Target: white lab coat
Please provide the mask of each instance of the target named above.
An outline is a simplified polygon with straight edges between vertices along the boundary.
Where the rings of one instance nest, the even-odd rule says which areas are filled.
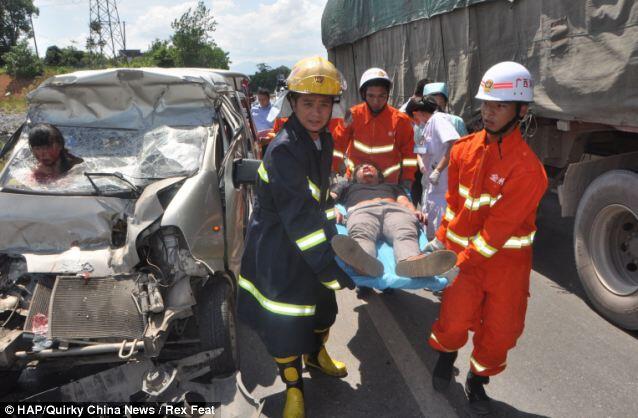
[[[423,191],[421,206],[423,211],[427,216],[428,222],[426,233],[428,239],[433,239],[444,215],[446,206],[445,195],[448,183],[447,166],[440,174],[439,181],[436,185],[430,183],[429,176],[444,156],[449,143],[455,141],[460,138],[448,115],[442,112],[435,112],[424,126],[415,125],[415,145],[414,152],[420,156],[424,164],[422,181]]]

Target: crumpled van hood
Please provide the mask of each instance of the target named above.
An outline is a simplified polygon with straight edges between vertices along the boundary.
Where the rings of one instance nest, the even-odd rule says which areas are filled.
[[[112,226],[115,219],[132,215],[132,201],[117,198],[86,196],[61,196],[0,193],[0,216],[0,252],[20,253],[25,251],[39,253],[60,253],[72,247],[78,247],[82,249],[96,249],[109,247],[111,240]]]
[[[98,196],[66,196],[36,195],[0,192],[0,253],[25,256],[28,271],[34,273],[75,273],[87,271],[99,276],[127,273],[139,262],[136,245],[138,235],[163,215],[164,210],[156,195],[165,188],[182,181],[185,177],[174,177],[155,182],[147,186],[137,200],[132,200]],[[127,216],[127,229],[126,244],[119,248],[111,248],[112,225],[115,219],[122,217]]]

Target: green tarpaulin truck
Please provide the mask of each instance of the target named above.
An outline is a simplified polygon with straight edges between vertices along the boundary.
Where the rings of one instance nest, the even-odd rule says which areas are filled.
[[[551,190],[558,194],[563,217],[575,216],[574,231],[575,262],[581,282],[592,304],[606,318],[627,329],[638,329],[638,1],[628,0],[328,0],[322,19],[322,37],[330,59],[342,71],[350,87],[345,100],[351,105],[358,101],[357,80],[368,67],[383,67],[395,81],[391,101],[399,106],[410,95],[418,79],[426,77],[436,81],[446,81],[450,89],[451,108],[468,122],[478,118],[479,102],[473,99],[483,73],[496,62],[511,60],[524,64],[532,73],[535,83],[534,124],[528,131],[528,140],[545,165],[551,180]]]

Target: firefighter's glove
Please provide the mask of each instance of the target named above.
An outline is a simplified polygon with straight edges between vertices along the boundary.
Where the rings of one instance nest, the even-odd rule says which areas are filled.
[[[427,243],[425,247],[423,252],[426,253],[430,253],[435,251],[442,250],[446,249],[444,244],[437,238],[434,238],[434,239]]]
[[[454,266],[453,268],[442,274],[438,277],[444,277],[446,278],[448,282],[448,286],[452,284],[455,280],[460,272],[460,268],[458,266]]]
[[[439,183],[440,171],[436,169],[434,169],[430,175],[429,178],[430,183],[434,185],[436,185]]]
[[[338,266],[337,262],[333,262],[327,267],[322,270],[318,275],[320,280],[323,285],[331,289],[335,290],[339,290],[344,288],[353,289],[355,288],[355,284],[348,274]]]

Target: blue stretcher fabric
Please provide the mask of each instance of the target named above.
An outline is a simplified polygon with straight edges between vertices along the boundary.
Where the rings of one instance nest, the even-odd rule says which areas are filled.
[[[384,272],[383,276],[374,278],[367,276],[359,276],[353,269],[347,265],[337,256],[336,261],[345,272],[349,274],[357,286],[374,288],[382,290],[387,288],[410,289],[428,289],[434,291],[438,291],[444,289],[448,283],[446,278],[437,276],[418,278],[408,278],[396,275],[395,270],[396,264],[392,246],[384,242],[377,243],[377,258],[384,266]],[[423,249],[427,243],[426,237],[421,230],[419,241],[420,248]],[[347,235],[347,228],[343,225],[337,225],[337,230],[339,234]],[[337,209],[344,213],[344,208],[337,204]]]

